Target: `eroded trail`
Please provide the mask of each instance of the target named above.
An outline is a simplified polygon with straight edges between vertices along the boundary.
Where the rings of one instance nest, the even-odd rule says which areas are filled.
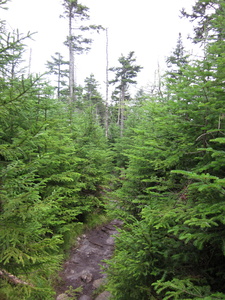
[[[109,294],[106,290],[97,296],[92,293],[101,286],[104,282],[106,275],[102,273],[100,265],[104,265],[103,260],[110,258],[112,256],[114,248],[114,239],[113,235],[117,234],[117,228],[122,226],[122,222],[118,220],[112,220],[110,223],[103,225],[84,234],[78,239],[79,244],[72,251],[69,260],[65,262],[63,270],[60,275],[62,279],[62,283],[60,287],[58,287],[58,295],[57,300],[69,299],[66,293],[71,287],[75,289],[82,286],[82,291],[78,298],[80,300],[90,300],[94,299],[99,300],[109,299]]]

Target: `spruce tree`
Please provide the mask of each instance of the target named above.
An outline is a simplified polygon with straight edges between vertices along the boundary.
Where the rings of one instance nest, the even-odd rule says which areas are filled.
[[[67,80],[69,76],[69,72],[68,68],[69,62],[64,60],[62,55],[56,51],[55,56],[51,56],[52,61],[47,61],[47,63],[46,65],[49,71],[49,73],[55,75],[57,78],[56,83],[57,83],[56,87],[57,91],[57,97],[58,99],[66,95],[68,96],[67,85],[68,87],[67,81],[65,81],[65,77]]]
[[[130,98],[128,91],[129,84],[133,84],[137,83],[135,79],[142,68],[142,67],[138,65],[133,64],[137,61],[134,57],[134,52],[132,51],[126,57],[122,55],[118,60],[120,64],[120,66],[111,68],[109,70],[114,72],[115,74],[115,79],[111,80],[109,83],[113,84],[117,84],[115,92],[115,94],[119,94],[118,119],[117,123],[119,124],[120,128],[120,134],[122,137],[124,128],[125,108],[125,101]]]
[[[85,101],[88,105],[89,106],[93,107],[93,111],[95,115],[96,119],[96,121],[100,123],[103,127],[104,126],[105,106],[101,95],[98,90],[98,87],[99,85],[94,76],[94,74],[91,74],[90,76],[85,79],[84,94],[84,103]]]
[[[100,25],[87,25],[84,23],[90,19],[89,12],[89,8],[86,6],[81,4],[76,0],[64,0],[63,4],[65,17],[68,19],[69,29],[68,35],[65,44],[69,49],[69,84],[70,98],[70,102],[74,101],[76,97],[75,92],[76,85],[75,70],[75,55],[80,54],[86,52],[90,50],[90,46],[93,40],[90,37],[84,36],[84,32],[92,30],[98,31],[104,28]]]
[[[128,159],[127,169],[119,193],[123,210],[119,212],[127,224],[118,238],[115,256],[110,263],[109,274],[109,287],[115,299],[138,299],[225,299],[224,280],[224,203],[224,123],[223,106],[224,94],[223,90],[224,72],[224,39],[223,35],[224,5],[222,1],[197,1],[193,8],[192,19],[200,20],[195,31],[197,35],[195,41],[204,41],[204,57],[179,66],[178,72],[170,73],[167,80],[169,95],[165,95],[163,102],[158,99],[151,104],[149,102],[140,114],[140,123],[134,127],[133,146],[124,152]]]
[[[31,75],[27,77],[20,71],[20,63],[24,49],[25,36],[9,34],[2,26],[1,32],[0,55],[1,60],[0,71],[0,107],[0,186],[1,190],[0,213],[0,298],[29,300],[38,299],[54,299],[54,293],[51,283],[52,276],[56,274],[62,259],[62,250],[68,247],[69,233],[80,221],[84,221],[88,214],[103,207],[103,201],[101,197],[101,187],[107,177],[107,168],[110,163],[109,154],[106,148],[104,133],[92,117],[88,118],[85,114],[72,113],[72,119],[66,104],[56,101],[53,94],[54,88],[50,86],[39,76]]]

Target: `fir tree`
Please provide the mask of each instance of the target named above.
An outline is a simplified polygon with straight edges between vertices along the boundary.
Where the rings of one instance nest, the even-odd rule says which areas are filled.
[[[130,84],[135,84],[136,82],[135,78],[136,78],[138,73],[142,68],[141,66],[135,65],[133,64],[137,61],[134,57],[134,52],[130,52],[126,57],[122,55],[119,59],[120,66],[118,67],[110,68],[110,72],[111,71],[115,72],[115,79],[111,80],[110,83],[113,84],[117,84],[115,94],[119,94],[118,120],[117,122],[120,126],[120,134],[122,137],[124,128],[125,108],[125,103],[126,99],[129,99],[128,88]]]
[[[88,105],[93,107],[95,113],[96,119],[103,127],[104,125],[105,107],[102,97],[98,91],[98,87],[99,85],[95,78],[93,74],[91,74],[89,78],[88,76],[85,80],[85,81],[84,92],[85,90],[84,97],[84,102],[88,103]]]
[[[68,86],[68,85],[64,78],[68,78],[69,74],[69,71],[67,67],[69,64],[69,62],[64,60],[61,54],[57,52],[54,54],[57,56],[53,56],[51,57],[52,61],[47,61],[47,67],[49,71],[49,73],[57,76],[57,81],[56,79],[57,87],[56,85],[57,93],[57,98],[59,98],[63,96],[68,95],[68,92],[66,86]]]
[[[65,17],[68,18],[69,28],[67,39],[65,43],[69,49],[69,81],[70,101],[74,101],[76,97],[75,94],[76,83],[75,74],[75,55],[80,54],[86,51],[90,51],[90,46],[93,40],[90,38],[83,35],[85,31],[86,32],[92,30],[98,31],[104,28],[100,25],[85,25],[79,24],[77,27],[77,23],[86,21],[90,19],[89,12],[89,8],[86,6],[81,4],[76,0],[64,0],[63,5],[65,10],[64,13]]]
[[[110,263],[109,274],[109,287],[115,299],[138,299],[225,299],[224,280],[223,270],[225,261],[224,254],[224,199],[224,128],[223,105],[224,93],[222,88],[224,77],[223,57],[224,41],[222,34],[224,15],[223,5],[222,1],[215,3],[211,1],[197,1],[194,7],[193,19],[199,19],[199,24],[205,28],[196,27],[197,40],[207,37],[205,41],[204,58],[180,65],[178,71],[168,77],[170,97],[166,97],[161,103],[158,98],[152,104],[148,103],[140,112],[140,121],[133,129],[132,146],[123,152],[128,158],[127,169],[118,194],[124,211],[117,211],[124,219],[127,225],[118,238],[116,254]]]

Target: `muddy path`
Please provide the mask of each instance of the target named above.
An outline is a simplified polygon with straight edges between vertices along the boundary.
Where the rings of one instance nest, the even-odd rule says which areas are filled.
[[[114,220],[109,223],[100,226],[83,234],[78,240],[77,246],[71,250],[70,258],[64,263],[63,269],[60,274],[61,281],[60,286],[57,287],[57,300],[63,300],[70,299],[71,295],[69,291],[82,287],[82,291],[77,296],[77,300],[104,300],[109,299],[110,294],[106,291],[102,291],[99,295],[96,295],[96,291],[103,285],[106,277],[101,268],[104,264],[103,260],[109,259],[112,256],[114,248],[114,235],[117,234],[117,228],[121,227],[122,223],[118,220]]]

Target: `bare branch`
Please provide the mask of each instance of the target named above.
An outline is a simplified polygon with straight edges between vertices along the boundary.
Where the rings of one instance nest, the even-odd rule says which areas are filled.
[[[14,275],[2,269],[0,269],[0,277],[4,278],[5,279],[12,284],[17,285],[21,284],[23,285],[27,285],[33,287],[35,287],[30,283],[26,282],[20,279]]]

